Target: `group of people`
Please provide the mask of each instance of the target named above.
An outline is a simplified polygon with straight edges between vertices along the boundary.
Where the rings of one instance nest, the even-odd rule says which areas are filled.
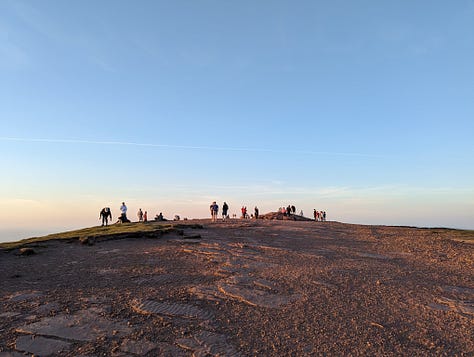
[[[112,220],[112,216],[111,209],[108,207],[104,207],[100,212],[99,217],[102,221],[102,226],[107,226],[110,218],[111,221]],[[127,207],[123,201],[120,210],[121,214],[118,218],[117,224],[118,223],[127,223],[131,221],[127,218]],[[140,208],[139,213],[140,215],[141,210]],[[142,221],[143,219],[143,212],[142,214]],[[146,216],[146,211],[145,214]]]
[[[295,215],[296,213],[296,207],[293,205],[288,205],[287,207],[283,207],[285,206],[279,208],[278,212],[284,214],[282,215],[288,216]],[[303,215],[302,210],[300,214],[301,216]]]
[[[108,226],[109,220],[112,221],[112,215],[110,207],[105,207],[100,211],[99,218],[102,222],[102,226]],[[132,222],[127,218],[127,213],[128,209],[124,201],[120,207],[121,214],[118,218],[117,223],[128,223]],[[139,222],[148,222],[148,215],[147,210],[143,212],[141,208],[138,209],[137,216]]]
[[[324,211],[317,211],[315,208],[313,212],[314,220],[317,221],[326,221],[326,212]]]
[[[147,222],[148,220],[148,216],[147,211],[143,212],[141,208],[139,208],[139,212],[138,210],[137,215],[139,222]]]
[[[105,207],[99,212],[99,217],[102,221],[102,226],[108,226],[109,220],[109,218],[111,222],[112,218],[112,215],[111,210],[109,207]],[[127,218],[127,207],[123,201],[120,210],[121,214],[118,218],[117,224],[118,223],[127,223],[131,221]],[[143,212],[142,214],[142,221],[143,219]],[[141,208],[139,212],[140,214],[141,210]],[[146,211],[145,214],[146,216]]]
[[[102,221],[102,226],[107,226],[108,222],[112,220],[112,214],[109,207],[104,207],[100,212],[99,217]],[[249,215],[246,206],[241,206],[241,219],[259,218],[259,210],[256,205],[254,209],[254,214]],[[127,207],[123,201],[120,210],[121,214],[118,219],[117,223],[129,223],[130,221],[127,217]],[[280,207],[278,212],[286,216],[296,215],[296,208],[293,204],[286,207]],[[211,220],[212,222],[216,222],[218,218],[219,207],[215,200],[210,206]],[[326,221],[326,211],[318,211],[314,209],[313,213],[315,221]],[[148,215],[146,210],[144,213],[141,208],[137,211],[138,222],[148,222]],[[222,221],[229,219],[229,213],[228,215],[229,207],[225,201],[222,207]],[[166,220],[161,212],[155,216],[155,221],[164,221]],[[180,216],[176,215],[174,220],[180,220]],[[303,211],[301,211],[299,215],[303,216]],[[232,217],[236,218],[235,213]]]
[[[254,207],[254,213],[249,215],[246,206],[242,206],[241,211],[241,219],[248,219],[253,218],[258,219],[259,217],[259,210],[257,206]]]
[[[256,218],[256,220],[259,216],[259,210],[257,206],[255,206],[254,211],[254,215],[253,213],[250,217],[247,211],[247,207],[246,206],[242,206],[241,211],[241,218],[243,219]],[[217,201],[213,201],[210,206],[211,221],[216,222],[218,218],[219,206],[216,202]],[[228,204],[224,201],[222,208],[222,220],[224,221],[230,218],[228,212],[229,208]],[[234,213],[233,215],[234,219],[236,216]]]

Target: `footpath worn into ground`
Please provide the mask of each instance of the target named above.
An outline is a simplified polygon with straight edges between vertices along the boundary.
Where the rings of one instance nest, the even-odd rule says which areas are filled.
[[[32,255],[21,255],[18,249],[0,251],[0,357],[32,355],[40,356],[228,356],[399,355],[415,356],[436,355],[474,356],[474,256],[473,233],[452,230],[352,225],[333,222],[309,222],[257,220],[235,220],[213,223],[203,219],[201,230],[194,226],[152,238],[139,236],[105,241],[95,240],[82,245],[78,240],[42,242],[32,246]]]

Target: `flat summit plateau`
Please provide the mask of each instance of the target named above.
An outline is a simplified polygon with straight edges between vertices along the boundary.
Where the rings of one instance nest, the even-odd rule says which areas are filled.
[[[20,247],[0,250],[0,357],[29,355],[48,356],[228,356],[403,355],[411,356],[442,355],[474,356],[474,258],[473,231],[354,225],[335,222],[260,220],[234,220],[212,223],[208,220],[180,221],[179,227],[167,222],[140,224],[131,224],[133,234],[113,233],[105,237],[98,226],[94,235],[62,239],[59,233],[55,239],[32,242]]]

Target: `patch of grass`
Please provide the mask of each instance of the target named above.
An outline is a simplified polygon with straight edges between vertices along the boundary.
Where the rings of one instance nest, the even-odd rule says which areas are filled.
[[[467,243],[474,243],[474,230],[466,230],[446,228],[426,228],[430,230],[432,234],[438,234],[442,236],[452,240],[459,241]]]
[[[64,232],[52,234],[46,236],[29,238],[14,242],[0,243],[0,249],[5,249],[9,250],[19,248],[27,245],[50,241],[53,240],[71,240],[78,239],[82,237],[103,237],[134,233],[142,233],[165,232],[173,230],[176,228],[174,224],[153,222],[147,223],[135,223],[115,224],[108,226],[99,226]]]

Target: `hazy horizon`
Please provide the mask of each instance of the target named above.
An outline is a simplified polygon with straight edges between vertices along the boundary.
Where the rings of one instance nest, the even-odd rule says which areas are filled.
[[[227,201],[234,207],[258,205],[264,213],[290,203],[307,213],[314,208],[327,211],[330,219],[353,223],[474,228],[474,90],[474,25],[474,4],[473,0],[400,2],[358,1],[245,1],[233,2],[197,1],[99,1],[63,2],[55,0],[4,0],[0,4],[0,163],[4,173],[0,178],[0,228],[6,230],[48,231],[57,227],[79,227],[95,225],[99,210],[107,205],[116,213],[121,202],[128,202],[133,219],[138,208],[149,209],[151,218],[160,211],[170,216],[206,217],[210,201]]]
[[[42,229],[36,228],[31,226],[24,228],[20,227],[0,228],[0,242],[17,241],[23,239],[57,233],[101,225],[98,211],[96,216],[92,215],[89,217],[81,217],[78,223],[73,223],[69,222],[62,224],[56,222]],[[461,216],[458,225],[451,225],[453,226],[438,224],[442,220],[439,216],[433,215],[432,219],[423,221],[415,217],[392,217],[392,219],[380,218],[375,217],[371,220],[366,221],[362,218],[363,212],[358,220],[352,220],[348,217],[337,215],[330,211],[328,213],[328,220],[351,224],[372,225],[403,226],[411,226],[421,228],[442,228],[463,229],[474,230],[474,224],[463,225]],[[172,220],[175,214],[179,215],[181,219],[186,218],[190,220],[195,219],[209,219],[210,216],[205,209],[199,212],[188,211],[184,210],[179,211],[167,209],[158,210],[151,207],[152,211],[148,211],[148,220],[153,221],[156,214],[162,212],[165,218]],[[144,211],[148,209],[140,207],[128,206],[129,210],[127,216],[133,222],[139,221],[136,214],[139,207]],[[302,210],[305,217],[312,218],[313,213],[313,209],[304,207],[297,207],[297,215]],[[278,207],[271,209],[266,205],[257,205],[261,214],[277,211]],[[240,219],[240,210],[241,206],[231,206],[229,212],[230,217],[235,213],[238,219]],[[115,224],[120,213],[119,208],[111,208],[113,218],[110,224]],[[253,215],[254,206],[247,206],[248,212]],[[222,202],[218,202],[219,206],[219,219],[221,217]],[[317,210],[323,210],[321,207]],[[314,223],[317,224],[325,224],[323,223]]]

